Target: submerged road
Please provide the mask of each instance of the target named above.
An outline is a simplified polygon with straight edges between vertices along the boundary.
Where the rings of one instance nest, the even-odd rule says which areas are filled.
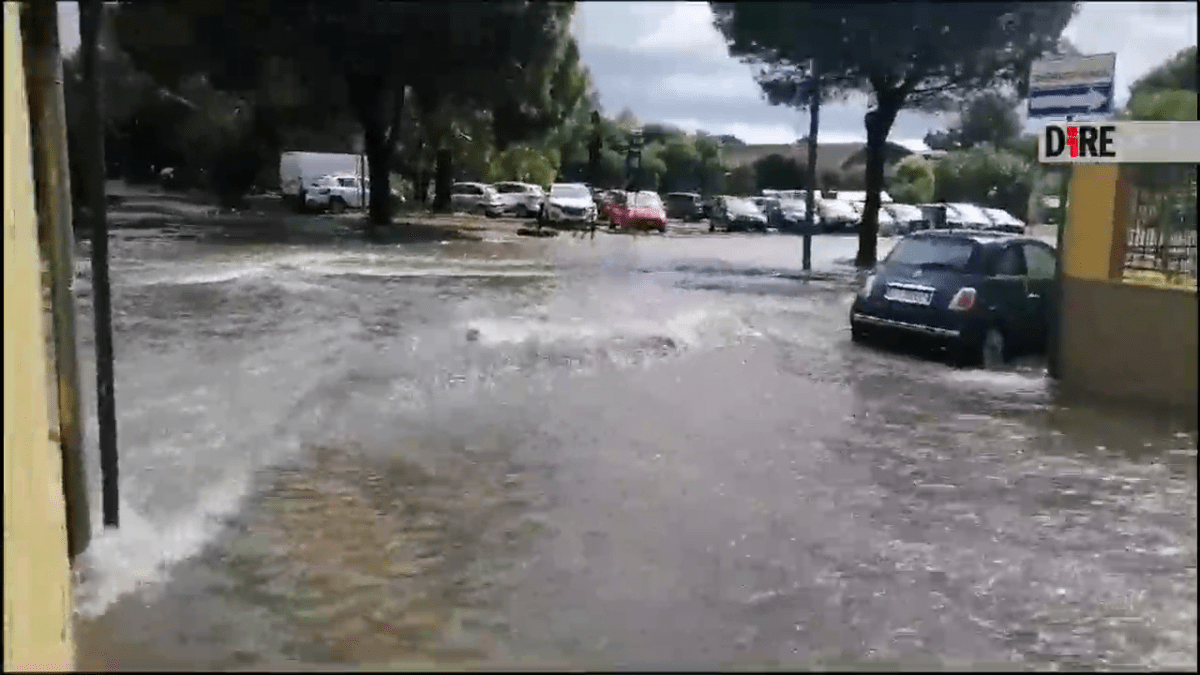
[[[794,280],[800,240],[783,236],[689,234],[524,240],[497,234],[481,242],[373,244],[316,217],[281,229],[169,226],[118,230],[112,240],[123,528],[100,534],[84,560],[79,600],[80,668],[212,668],[400,664],[679,668],[754,667],[1194,667],[1196,662],[1196,432],[1168,421],[1056,404],[1037,363],[998,372],[957,370],[937,361],[851,345],[845,319],[852,290],[845,282]],[[813,246],[816,270],[834,270],[855,252],[852,238],[818,237]],[[86,268],[77,287],[90,317]]]

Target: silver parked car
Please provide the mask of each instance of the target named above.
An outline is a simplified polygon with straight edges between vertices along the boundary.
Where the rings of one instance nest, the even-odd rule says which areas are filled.
[[[492,216],[499,215],[499,194],[490,186],[485,184],[472,182],[459,182],[452,185],[450,198],[452,211]]]
[[[498,206],[497,210],[500,215],[513,216],[521,218],[533,217],[537,215],[545,198],[544,191],[540,186],[521,182],[510,181],[497,183],[492,186],[498,196]]]

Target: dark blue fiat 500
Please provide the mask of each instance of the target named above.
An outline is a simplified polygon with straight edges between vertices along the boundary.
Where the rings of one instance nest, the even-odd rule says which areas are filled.
[[[1054,311],[1052,295],[1057,259],[1054,248],[1039,240],[993,232],[958,230],[934,230],[911,234],[900,241],[865,281],[853,303],[850,314],[852,340],[860,342],[873,337],[908,337],[929,341],[947,349],[956,365],[994,367],[1019,354],[1044,352]]]

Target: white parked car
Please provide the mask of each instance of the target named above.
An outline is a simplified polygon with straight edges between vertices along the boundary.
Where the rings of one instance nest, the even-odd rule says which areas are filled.
[[[492,187],[499,197],[497,210],[499,214],[515,216],[521,218],[537,216],[545,197],[544,191],[540,186],[526,183],[513,181],[496,183]]]
[[[820,218],[820,227],[823,232],[854,231],[860,219],[860,215],[853,202],[843,201],[839,199],[823,199],[816,203],[817,213]]]
[[[887,210],[896,222],[897,234],[906,234],[913,231],[928,229],[929,225],[926,215],[919,205],[892,203],[882,205],[882,208]]]
[[[280,178],[281,192],[285,199],[292,200],[297,208],[303,208],[307,201],[308,193],[314,190],[318,181],[327,176],[365,176],[365,167],[362,156],[343,153],[322,153],[290,151],[280,154]]]
[[[305,206],[310,209],[319,210],[328,210],[334,213],[341,213],[347,208],[361,209],[370,199],[370,185],[362,183],[356,175],[341,175],[328,175],[320,177],[304,192]]]
[[[956,228],[987,230],[992,228],[992,221],[980,206],[967,203],[947,203],[947,225]]]
[[[578,183],[557,183],[552,185],[540,217],[544,223],[568,223],[589,225],[595,222],[597,215],[597,209],[589,189],[586,185]]]
[[[895,218],[885,205],[881,204],[877,217],[878,228],[877,235],[886,237],[895,236],[900,233],[901,224]],[[850,202],[858,215],[860,223],[865,209],[865,202]]]
[[[859,191],[839,190],[830,196],[840,201],[860,203],[865,203],[867,196],[866,191]],[[894,199],[885,191],[880,190],[881,203],[892,203]]]
[[[451,207],[453,211],[492,216],[499,215],[500,198],[495,189],[488,185],[474,182],[456,182],[451,188]]]
[[[985,207],[981,210],[993,221],[993,229],[1018,234],[1024,234],[1027,225],[1022,221],[1003,209]]]

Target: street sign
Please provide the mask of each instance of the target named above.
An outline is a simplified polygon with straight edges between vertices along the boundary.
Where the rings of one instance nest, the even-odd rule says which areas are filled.
[[[1061,117],[1081,115],[1106,115],[1112,111],[1113,86],[1116,57],[1115,53],[1110,53],[1037,61],[1031,66],[1028,113],[1030,117]]]

